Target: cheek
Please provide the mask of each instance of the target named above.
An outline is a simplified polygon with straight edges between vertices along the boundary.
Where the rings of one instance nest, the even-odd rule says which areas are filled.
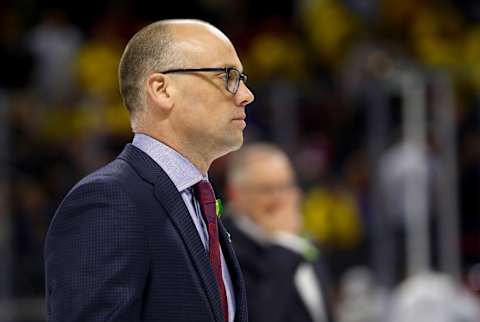
[[[266,196],[258,195],[252,201],[250,206],[255,207],[255,211],[261,213],[270,213],[275,206],[271,199]]]
[[[209,128],[213,128],[221,126],[225,121],[229,115],[222,108],[222,102],[217,98],[212,95],[200,94],[190,99],[186,102],[187,106],[185,113],[189,114],[187,116],[192,126],[197,127],[201,125],[206,126]]]
[[[178,116],[183,124],[185,131],[197,131],[198,129],[202,129],[206,130],[209,126],[209,122],[208,107],[199,100],[186,100]]]
[[[279,208],[281,208],[280,202],[279,202],[273,198],[269,198],[265,200],[263,204],[263,208],[265,213],[272,213],[276,212]]]
[[[178,93],[180,104],[192,110],[192,112],[198,111],[200,107],[204,105],[208,105],[212,103],[212,98],[206,85],[204,81],[192,77],[191,81],[183,83],[181,88]]]
[[[244,209],[249,212],[254,212],[258,210],[262,205],[261,198],[258,198],[254,193],[250,192],[243,192],[242,194],[238,196],[238,201],[242,204]]]

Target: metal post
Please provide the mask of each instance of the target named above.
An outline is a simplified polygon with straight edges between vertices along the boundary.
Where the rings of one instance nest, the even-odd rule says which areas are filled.
[[[439,238],[440,269],[458,281],[460,277],[459,242],[459,222],[457,184],[456,131],[455,127],[454,102],[452,87],[449,77],[445,74],[437,74],[434,80],[434,112],[433,127],[435,137],[439,145],[440,173],[437,177],[437,196],[436,200],[438,204],[437,211],[439,220],[438,225]]]
[[[395,251],[394,242],[381,193],[382,189],[379,176],[379,162],[388,144],[389,121],[388,114],[388,91],[385,87],[383,78],[375,81],[370,81],[366,88],[366,94],[367,103],[369,107],[367,111],[367,147],[370,173],[372,174],[372,186],[370,196],[372,224],[372,239],[371,256],[372,266],[377,276],[377,280],[380,285],[387,289],[393,288],[395,272],[394,261]]]
[[[407,237],[406,241],[407,251],[407,268],[410,276],[429,269],[430,267],[430,236],[428,215],[429,211],[428,184],[428,161],[425,144],[426,140],[426,104],[425,85],[422,76],[418,73],[412,70],[407,70],[400,73],[402,95],[404,104],[403,109],[403,129],[404,143],[407,151],[411,152],[411,168],[406,172],[404,192],[404,206],[406,218],[406,225]]]

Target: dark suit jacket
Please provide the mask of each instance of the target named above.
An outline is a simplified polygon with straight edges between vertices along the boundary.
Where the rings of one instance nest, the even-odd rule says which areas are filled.
[[[173,183],[160,167],[146,154],[129,143],[118,158],[106,166],[83,179],[70,191],[57,210],[47,235],[45,249],[46,282],[49,322],[97,322],[116,321],[121,322],[198,321],[212,321],[223,322],[220,297],[214,275],[210,267],[208,256],[184,202]],[[220,241],[232,278],[236,300],[236,322],[248,322],[244,284],[239,266],[224,227],[219,223]]]
[[[311,322],[312,318],[298,292],[294,282],[294,276],[300,264],[306,261],[303,256],[284,247],[273,244],[261,244],[251,238],[240,229],[232,218],[227,217],[223,222],[231,234],[232,242],[245,278],[249,316],[249,322]],[[327,321],[332,321],[332,315],[327,274],[323,263],[320,259],[313,263],[315,272],[324,301],[323,305],[327,311]]]

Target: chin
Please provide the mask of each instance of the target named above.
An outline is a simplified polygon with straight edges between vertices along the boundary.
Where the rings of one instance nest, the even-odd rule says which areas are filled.
[[[240,149],[243,145],[243,136],[241,140],[239,140],[239,142],[233,147],[232,151],[236,151]]]
[[[227,154],[238,150],[242,147],[244,139],[243,137],[243,133],[238,136],[232,137],[231,137],[224,141],[224,153],[221,155],[225,155]]]
[[[242,147],[244,140],[243,133],[241,133],[240,136],[239,136],[234,144],[232,144],[232,151],[234,151],[238,150]]]

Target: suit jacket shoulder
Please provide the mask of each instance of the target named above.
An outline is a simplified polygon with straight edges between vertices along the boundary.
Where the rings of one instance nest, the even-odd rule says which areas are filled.
[[[45,261],[49,322],[96,321],[223,321],[220,302],[214,275],[209,265],[208,257],[181,196],[169,178],[157,164],[143,152],[129,144],[118,158],[106,166],[83,179],[69,192],[57,210],[47,235],[45,247]],[[246,303],[239,303],[236,321],[246,322]],[[240,282],[236,284],[237,299],[244,297],[243,280],[234,273],[233,279]],[[228,264],[236,266],[232,257]]]
[[[277,322],[308,322],[313,321],[309,311],[301,297],[295,284],[295,276],[300,265],[305,262],[305,257],[285,247],[267,242],[263,243],[249,236],[236,222],[231,214],[223,221],[232,234],[232,241],[245,278],[250,322],[260,322],[264,321]],[[327,302],[326,320],[331,321],[331,316]],[[318,262],[316,266],[322,264]]]

